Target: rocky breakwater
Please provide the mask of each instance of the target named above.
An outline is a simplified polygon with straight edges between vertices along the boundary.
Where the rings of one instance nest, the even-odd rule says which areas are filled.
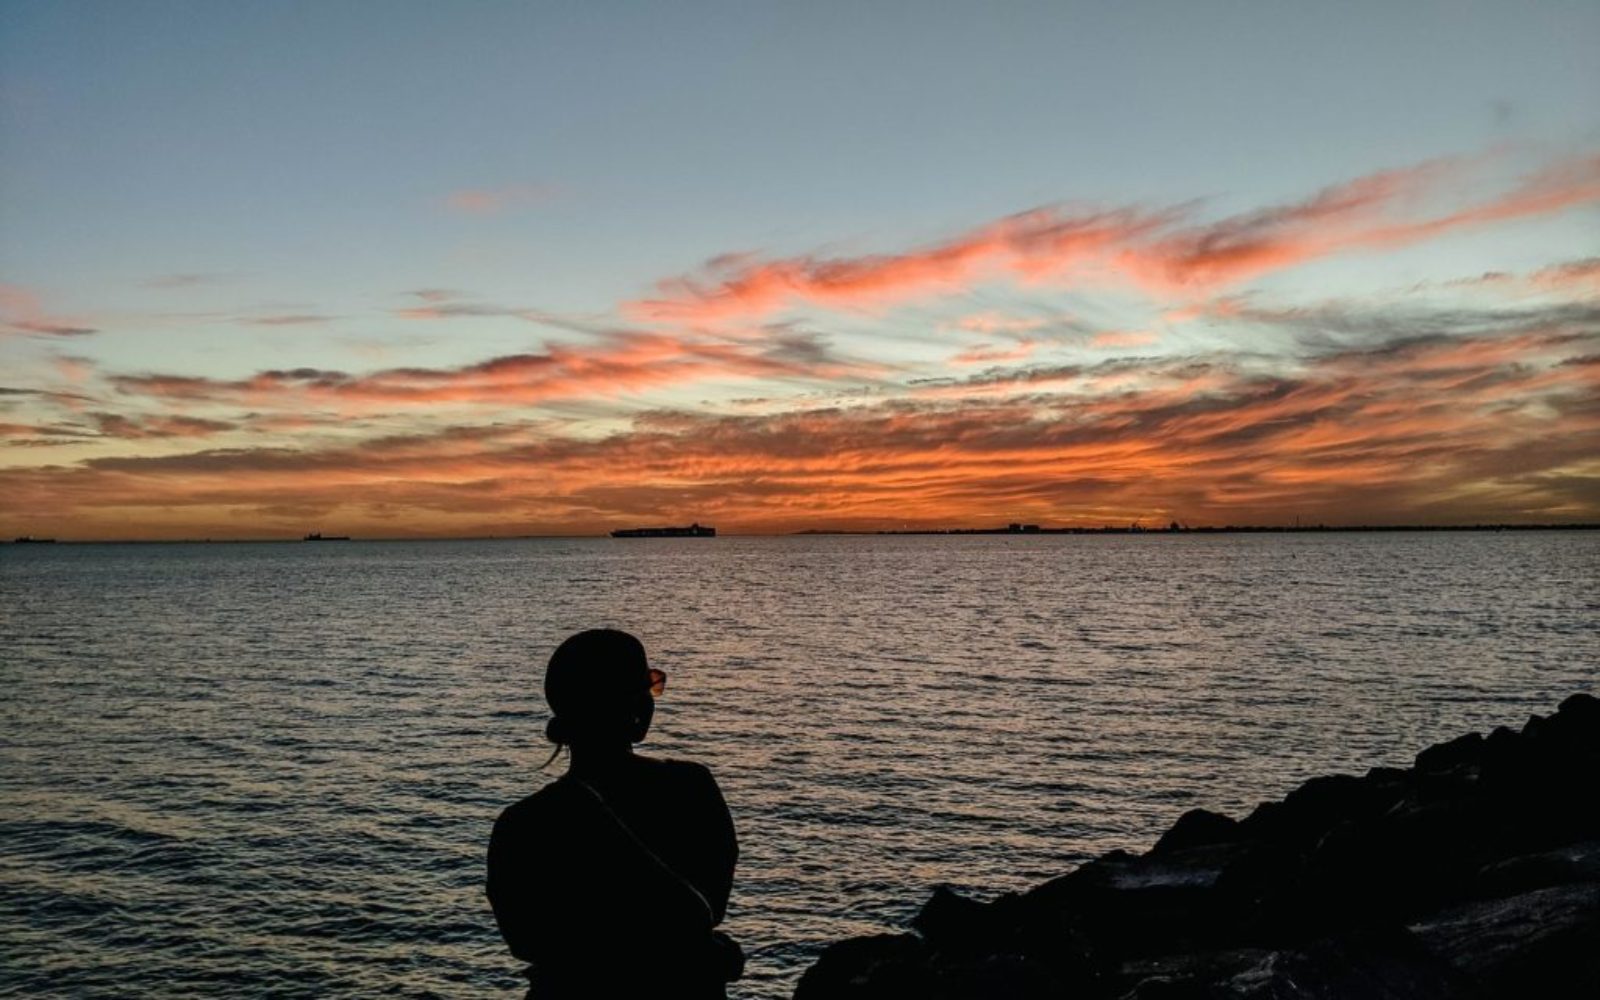
[[[913,922],[915,932],[850,939],[827,948],[798,984],[796,1000],[970,1000],[1001,998],[1120,998],[1124,1000],[1346,998],[1600,998],[1600,699],[1581,694],[1568,698],[1551,717],[1534,717],[1521,729],[1467,735],[1421,752],[1410,769],[1375,768],[1363,776],[1335,775],[1310,780],[1279,802],[1264,803],[1241,821],[1199,809],[1185,815],[1142,856],[1115,851],[1027,892],[981,902],[937,889]]]

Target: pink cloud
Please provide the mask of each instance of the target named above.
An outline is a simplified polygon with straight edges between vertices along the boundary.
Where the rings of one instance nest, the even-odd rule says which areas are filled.
[[[959,352],[949,359],[950,364],[967,365],[982,363],[1000,363],[1025,360],[1036,352],[1040,345],[1038,341],[1020,340],[1013,345],[1007,346],[984,345]]]
[[[985,335],[1011,335],[1024,334],[1048,325],[1048,321],[1041,318],[1008,316],[995,311],[986,311],[962,317],[953,324],[958,329]]]
[[[446,196],[444,203],[449,209],[461,213],[475,215],[490,215],[547,204],[557,198],[561,192],[554,185],[542,184],[513,184],[495,188],[457,190]]]
[[[318,314],[278,314],[255,317],[249,317],[242,320],[244,324],[263,326],[289,326],[322,324],[336,319],[336,317]]]
[[[0,326],[21,333],[60,337],[84,336],[96,333],[97,329],[80,320],[48,312],[42,307],[38,295],[30,290],[19,286],[0,284]]]
[[[1491,289],[1517,295],[1544,293],[1556,293],[1585,297],[1600,295],[1600,257],[1593,257],[1550,265],[1527,274],[1518,274],[1501,271],[1489,271],[1474,277],[1459,279],[1449,282],[1448,286]]]
[[[1548,291],[1573,292],[1587,296],[1600,295],[1600,256],[1556,265],[1538,270],[1529,279],[1535,286]]]
[[[1157,335],[1149,331],[1123,331],[1113,330],[1099,332],[1091,338],[1089,346],[1098,349],[1132,348],[1146,346],[1156,343],[1158,339]]]
[[[61,355],[53,358],[53,366],[63,379],[76,385],[81,385],[87,382],[95,373],[95,364],[91,359],[83,357],[67,355]]]

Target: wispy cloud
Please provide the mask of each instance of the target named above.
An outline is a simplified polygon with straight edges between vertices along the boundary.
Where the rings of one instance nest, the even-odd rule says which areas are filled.
[[[444,202],[449,209],[458,213],[483,216],[500,214],[545,205],[557,199],[562,190],[553,184],[511,184],[498,187],[463,189],[452,192],[445,197]]]
[[[22,439],[42,437],[61,438],[92,438],[94,433],[84,428],[65,424],[28,424],[4,422],[0,424],[0,437],[11,439]]]
[[[747,529],[1001,522],[1022,517],[1062,524],[1173,518],[1202,523],[1283,522],[1294,515],[1334,523],[1425,520],[1490,521],[1592,517],[1600,507],[1600,475],[1592,445],[1600,436],[1600,326],[1589,313],[1551,309],[1482,314],[1442,312],[1416,325],[1426,331],[1353,346],[1330,340],[1285,368],[1251,356],[1219,354],[1002,369],[961,380],[972,393],[936,393],[798,410],[730,415],[656,409],[637,416],[627,430],[597,438],[497,423],[311,448],[269,447],[213,449],[182,454],[96,458],[70,466],[0,470],[0,488],[29,510],[74,512],[88,519],[103,507],[152,525],[176,508],[203,519],[220,511],[278,509],[293,527],[293,510],[322,505],[354,524],[380,525],[366,505],[402,510],[415,530],[451,531],[493,523],[595,530],[620,521],[682,514]],[[1302,324],[1372,332],[1390,328],[1380,312],[1328,305],[1313,319],[1289,309],[1256,317],[1298,334]],[[475,376],[522,371],[523,360],[500,359],[470,368]],[[464,370],[424,373],[416,383],[450,385]],[[282,375],[310,383],[336,374],[308,371]]]
[[[22,286],[0,284],[0,327],[18,333],[57,337],[79,337],[97,333],[98,329],[74,318],[48,312],[42,307],[38,294]]]
[[[549,345],[544,351],[500,356],[472,364],[447,368],[396,367],[366,374],[311,368],[268,370],[237,380],[165,374],[111,376],[109,382],[122,394],[169,400],[223,402],[255,406],[291,406],[309,403],[407,405],[450,403],[477,405],[542,403],[556,400],[616,397],[650,388],[717,378],[767,378],[812,380],[867,376],[874,367],[834,356],[816,335],[790,330],[775,332],[758,340],[741,342],[632,331],[614,331],[592,346]]]
[[[316,325],[334,321],[339,317],[319,314],[300,313],[302,314],[279,314],[241,318],[241,322],[248,325],[267,326],[283,326]]]
[[[797,303],[833,308],[877,308],[919,296],[957,292],[995,276],[1031,274],[1102,260],[1113,250],[1156,234],[1178,218],[1178,212],[1126,210],[1076,214],[1044,207],[1000,220],[933,247],[896,254],[826,258],[806,256],[767,260],[742,255],[711,260],[701,275],[669,279],[659,284],[660,297],[626,304],[626,310],[638,319],[675,323],[715,323],[767,315]]]
[[[1007,345],[982,345],[961,351],[951,356],[949,362],[956,365],[1009,362],[1025,360],[1034,354],[1040,346],[1040,342],[1031,340],[1019,340]]]
[[[455,290],[442,288],[424,288],[408,291],[405,295],[427,302],[440,302],[463,297],[463,293]]]
[[[87,414],[101,436],[122,439],[198,438],[207,437],[235,429],[237,423],[176,415],[132,416],[102,412]]]
[[[423,303],[398,307],[390,311],[397,318],[416,321],[431,321],[511,318],[563,331],[588,335],[607,335],[617,331],[617,324],[609,319],[571,316],[531,307],[511,306],[472,299],[459,292],[437,289],[427,289],[408,293]]]
[[[1041,317],[1024,317],[1007,315],[995,310],[987,311],[963,316],[952,324],[955,328],[984,335],[997,335],[1018,336],[1027,334],[1050,325],[1052,321]]]
[[[159,275],[144,281],[144,287],[155,289],[186,289],[209,285],[222,284],[234,279],[235,275],[219,272],[190,272]]]
[[[661,281],[656,297],[627,303],[626,310],[640,320],[664,323],[709,324],[766,316],[797,305],[834,309],[876,309],[916,298],[956,293],[993,280],[1131,285],[1162,297],[1210,294],[1318,259],[1351,251],[1391,249],[1430,240],[1456,230],[1554,213],[1600,200],[1600,157],[1569,158],[1533,173],[1508,189],[1443,209],[1431,207],[1450,198],[1471,172],[1472,161],[1442,160],[1373,174],[1327,188],[1302,201],[1234,215],[1210,223],[1194,223],[1198,205],[1085,211],[1046,206],[989,223],[940,244],[899,253],[844,257],[800,256],[770,259],[748,254],[725,255],[710,261],[700,273]]]
[[[129,440],[180,439],[205,438],[238,428],[238,423],[175,415],[129,415],[106,412],[85,412],[74,420],[44,424],[0,423],[0,436],[12,439],[27,438],[68,439],[52,441],[52,443],[79,443],[105,439]]]
[[[1533,273],[1530,278],[1531,283],[1542,290],[1570,293],[1587,297],[1600,296],[1600,257],[1591,257],[1543,268]]]
[[[1152,345],[1158,341],[1158,336],[1150,331],[1141,331],[1109,330],[1097,333],[1090,339],[1090,346],[1097,349],[1116,349],[1142,347]]]

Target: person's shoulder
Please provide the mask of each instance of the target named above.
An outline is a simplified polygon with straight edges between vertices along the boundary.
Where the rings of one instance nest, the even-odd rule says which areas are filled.
[[[557,807],[557,802],[560,796],[559,781],[551,781],[537,791],[506,807],[500,813],[495,824],[496,830],[520,829],[537,823],[553,809]]]
[[[668,758],[659,758],[640,755],[635,756],[642,766],[667,779],[692,780],[703,780],[712,778],[708,767],[697,762]]]
[[[718,787],[710,768],[698,762],[666,758],[641,757],[637,758],[645,765],[654,781],[662,785],[673,786],[688,790],[714,790]]]

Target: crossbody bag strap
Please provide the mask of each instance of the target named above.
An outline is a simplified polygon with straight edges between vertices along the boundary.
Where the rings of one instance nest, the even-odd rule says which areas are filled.
[[[709,925],[714,926],[716,922],[715,910],[702,892],[691,882],[663,860],[615,811],[597,789],[587,781],[569,774],[563,777],[584,790],[638,849],[662,871],[688,891],[705,909]]]

